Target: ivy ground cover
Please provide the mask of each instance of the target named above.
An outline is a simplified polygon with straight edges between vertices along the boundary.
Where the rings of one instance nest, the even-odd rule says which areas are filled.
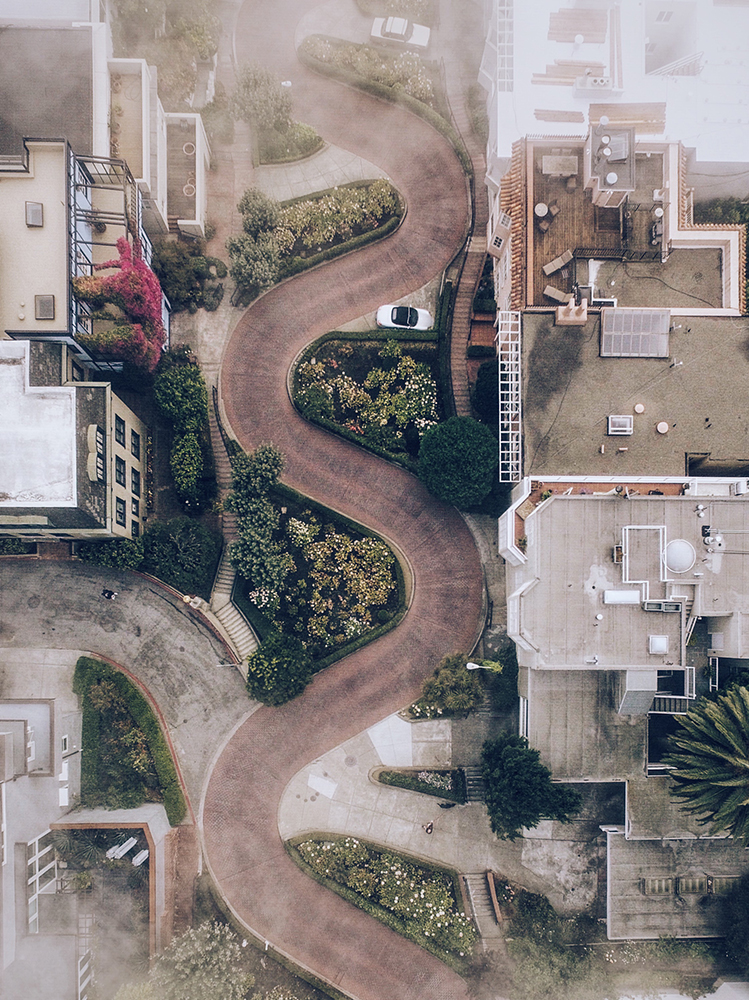
[[[333,840],[308,839],[292,845],[292,853],[323,881],[340,894],[450,964],[460,966],[472,952],[477,936],[470,918],[462,910],[451,872],[424,866],[397,854],[379,849],[354,838],[348,837]]]
[[[313,345],[296,369],[294,391],[296,405],[307,419],[341,430],[365,446],[405,461],[417,458],[421,436],[426,430],[438,422],[441,410],[437,386],[438,353],[436,343],[371,340],[351,341],[328,339]]]

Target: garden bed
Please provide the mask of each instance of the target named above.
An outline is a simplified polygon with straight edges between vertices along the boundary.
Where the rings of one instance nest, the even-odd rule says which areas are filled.
[[[472,920],[461,909],[461,895],[457,873],[452,870],[426,864],[355,838],[306,835],[286,842],[285,847],[292,858],[313,878],[399,933],[423,947],[459,972],[466,972],[477,936]]]
[[[370,334],[351,336],[331,334],[309,346],[298,359],[294,371],[292,394],[295,404],[305,418],[345,436],[376,453],[414,470],[421,436],[427,428],[437,423],[443,414],[438,392],[439,358],[436,342],[413,339],[413,333],[408,331],[409,340],[396,338],[405,331],[374,331]]]
[[[273,128],[256,128],[257,156],[258,163],[262,165],[279,164],[294,162],[312,155],[324,147],[324,140],[312,127],[300,122],[292,121],[285,133]]]
[[[383,769],[374,775],[375,780],[383,784],[402,788],[420,793],[439,797],[462,804],[466,802],[466,788],[464,772],[460,769],[442,769],[438,770],[426,769],[401,769],[397,770]]]
[[[277,630],[302,640],[313,659],[315,670],[319,670],[394,627],[400,621],[406,605],[405,582],[400,564],[388,546],[378,536],[340,515],[279,484],[271,492],[270,498],[279,513],[279,524],[275,537],[292,556],[294,568],[285,578],[279,593],[280,601],[278,608],[263,607],[263,593],[238,575],[235,582],[232,600],[249,621],[261,640]]]
[[[81,697],[82,711],[81,804],[89,807],[135,808],[146,801],[163,801],[170,823],[177,826],[185,816],[186,805],[169,747],[156,717],[146,699],[124,674],[102,662],[82,656],[76,663],[73,684],[73,691]]]

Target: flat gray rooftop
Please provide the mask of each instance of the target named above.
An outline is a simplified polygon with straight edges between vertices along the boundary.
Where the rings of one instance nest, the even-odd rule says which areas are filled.
[[[523,314],[523,386],[524,472],[528,475],[684,476],[687,454],[707,456],[712,464],[722,463],[731,475],[749,467],[749,446],[745,413],[749,379],[749,317],[673,317],[669,359],[603,358],[599,356],[600,322],[597,315],[583,327],[554,327],[551,314]],[[634,434],[624,437],[607,436],[608,415],[633,415]],[[664,435],[655,430],[659,421],[669,428]],[[635,404],[644,406],[642,414],[635,414]]]
[[[28,387],[28,341],[5,341],[0,344],[0,513],[3,508],[28,507],[74,506],[76,502],[76,390],[72,387]]]
[[[10,25],[0,30],[0,155],[12,155],[21,153],[23,137],[46,138],[67,138],[76,153],[91,154],[93,138],[93,70],[91,29],[66,27],[28,27]]]

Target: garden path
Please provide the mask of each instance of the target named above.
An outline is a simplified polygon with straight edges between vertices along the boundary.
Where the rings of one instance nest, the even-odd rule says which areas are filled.
[[[275,287],[254,303],[237,324],[223,359],[220,386],[229,427],[246,449],[270,439],[286,456],[285,482],[379,531],[399,546],[413,574],[414,589],[409,612],[399,628],[318,675],[302,697],[278,709],[260,709],[227,740],[210,777],[203,803],[204,846],[211,871],[232,909],[249,927],[306,968],[360,1000],[409,1000],[426,996],[441,1000],[463,1000],[467,987],[449,968],[305,877],[285,853],[278,829],[278,808],[286,785],[305,764],[379,721],[416,697],[421,681],[448,650],[473,648],[483,622],[483,587],[479,557],[471,535],[457,511],[436,501],[407,473],[300,421],[286,393],[286,374],[296,354],[309,341],[340,324],[421,287],[445,267],[465,238],[468,210],[466,182],[452,148],[425,123],[398,109],[312,74],[296,62],[292,27],[315,6],[308,0],[253,0],[239,10],[235,50],[240,60],[258,59],[292,82],[295,117],[313,125],[325,139],[379,165],[406,196],[409,208],[404,224],[385,244],[372,246]]]

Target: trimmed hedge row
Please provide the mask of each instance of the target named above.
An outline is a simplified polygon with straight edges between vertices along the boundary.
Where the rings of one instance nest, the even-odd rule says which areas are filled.
[[[396,582],[398,593],[398,610],[389,621],[374,628],[324,656],[313,661],[314,673],[323,669],[390,631],[403,619],[407,605],[407,596],[403,569],[396,554],[395,564]],[[377,533],[339,513],[301,494],[282,483],[278,483],[271,492],[272,497],[277,504],[281,505],[290,501],[304,505],[323,519],[336,525],[345,530],[352,531],[360,535],[382,540]],[[246,582],[237,577],[234,584],[231,600],[247,619],[261,641],[268,635],[270,630],[268,620],[251,601],[246,600],[243,591]],[[232,451],[241,450],[238,445]]]
[[[421,933],[395,914],[346,886],[315,871],[305,860],[298,850],[297,845],[306,841],[320,839],[329,840],[342,839],[326,834],[312,832],[284,841],[284,847],[287,853],[308,876],[364,911],[402,936],[414,942],[433,954],[460,974],[464,974],[470,966],[471,959],[463,960],[438,948],[430,938]],[[457,903],[462,899],[458,873],[454,870],[412,857],[357,837],[358,841],[367,848],[380,852],[386,849],[389,854],[396,855],[426,871],[432,871],[450,878],[453,885],[453,893]]]
[[[386,785],[402,788],[416,792],[442,798],[462,804],[466,802],[465,775],[461,769],[443,769],[452,771],[453,776],[453,782],[458,787],[454,790],[442,790],[418,779],[416,771],[384,770],[377,774],[375,780]],[[426,767],[420,770],[428,770]]]
[[[452,125],[429,106],[398,89],[370,81],[349,69],[333,66],[320,60],[306,52],[302,45],[297,50],[297,55],[302,63],[312,70],[351,85],[375,97],[402,106],[424,120],[451,143],[465,174],[470,178],[473,174],[472,161],[459,135]],[[339,40],[325,35],[317,34],[309,37],[321,39],[335,45]]]
[[[378,241],[388,236],[399,227],[405,215],[405,210],[400,217],[393,217],[381,226],[367,233],[360,234],[341,244],[327,248],[309,257],[303,258],[297,256],[281,262],[277,282],[323,263],[359,249],[364,246]]]
[[[125,702],[132,717],[145,736],[152,757],[163,795],[165,808],[170,824],[175,827],[185,818],[186,804],[169,747],[154,712],[143,695],[123,673],[100,661],[87,657],[80,657],[76,664],[73,683],[73,692],[81,696],[83,704],[83,720],[81,778],[82,790],[96,788],[98,781],[99,713],[88,704],[88,690],[93,684],[103,680],[111,681]]]

